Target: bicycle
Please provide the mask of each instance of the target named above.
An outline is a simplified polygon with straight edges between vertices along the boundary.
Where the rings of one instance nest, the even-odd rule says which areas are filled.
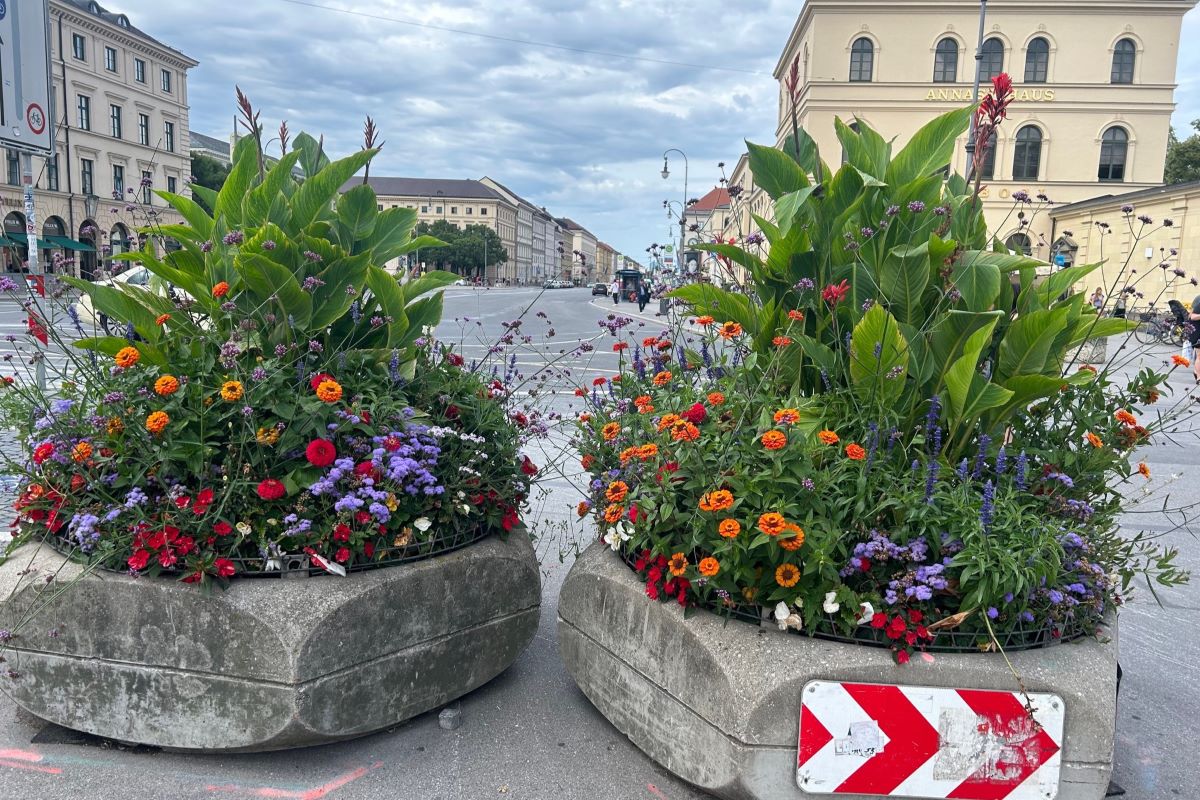
[[[1160,342],[1175,347],[1181,347],[1184,340],[1184,334],[1183,325],[1173,316],[1158,316],[1150,312],[1143,312],[1138,314],[1140,323],[1134,332],[1134,336],[1140,344],[1149,345]]]

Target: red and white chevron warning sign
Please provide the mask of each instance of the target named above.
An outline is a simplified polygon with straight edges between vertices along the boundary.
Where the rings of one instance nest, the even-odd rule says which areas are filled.
[[[1053,694],[1030,693],[1031,710],[1026,708],[1025,695],[1009,692],[815,681],[804,686],[801,703],[797,781],[803,791],[820,794],[856,794],[918,798],[956,798],[960,800],[1053,800],[1058,794],[1065,706],[1061,698]]]

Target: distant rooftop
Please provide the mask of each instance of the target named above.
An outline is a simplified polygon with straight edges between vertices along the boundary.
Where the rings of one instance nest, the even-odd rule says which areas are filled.
[[[730,197],[726,189],[718,187],[713,189],[699,199],[697,203],[691,206],[691,210],[699,212],[702,211],[711,211],[718,208],[730,206],[731,202]]]
[[[472,180],[370,176],[369,184],[379,196],[397,196],[434,199],[440,191],[444,198],[458,198],[491,200],[504,199],[499,193],[479,181]],[[342,187],[342,192],[362,183],[362,178],[357,177],[350,180]]]
[[[230,146],[229,142],[194,131],[189,131],[189,135],[190,149],[208,150],[222,154],[227,158],[230,156]]]

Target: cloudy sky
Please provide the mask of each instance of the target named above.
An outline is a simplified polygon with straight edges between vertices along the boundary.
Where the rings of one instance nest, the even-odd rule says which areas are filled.
[[[324,133],[329,151],[338,155],[359,147],[363,115],[373,115],[387,144],[372,170],[376,174],[455,178],[493,177],[559,217],[568,215],[623,252],[641,260],[650,242],[666,243],[679,230],[668,222],[661,201],[683,199],[682,165],[673,153],[671,178],[660,177],[664,149],[681,148],[690,158],[689,195],[695,197],[717,184],[720,160],[732,168],[742,150],[742,139],[772,141],[778,92],[770,75],[802,4],[795,0],[354,0],[107,0],[106,7],[127,13],[135,25],[202,62],[189,76],[192,129],[226,138],[232,126],[235,82],[261,107],[268,131],[286,118],[292,131]],[[1190,48],[1180,65],[1177,128],[1200,116],[1200,51]],[[1185,20],[1184,41],[1200,39],[1199,9]],[[538,47],[510,40],[552,43],[561,48]]]

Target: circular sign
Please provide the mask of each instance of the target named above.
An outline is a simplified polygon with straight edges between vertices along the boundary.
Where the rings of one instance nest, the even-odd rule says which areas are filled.
[[[31,132],[36,135],[40,135],[45,131],[46,125],[46,115],[42,108],[36,103],[31,103],[27,109],[27,119]],[[0,0],[0,4],[4,1]]]
[[[4,0],[0,0],[0,21],[4,18],[7,12],[7,4]]]

